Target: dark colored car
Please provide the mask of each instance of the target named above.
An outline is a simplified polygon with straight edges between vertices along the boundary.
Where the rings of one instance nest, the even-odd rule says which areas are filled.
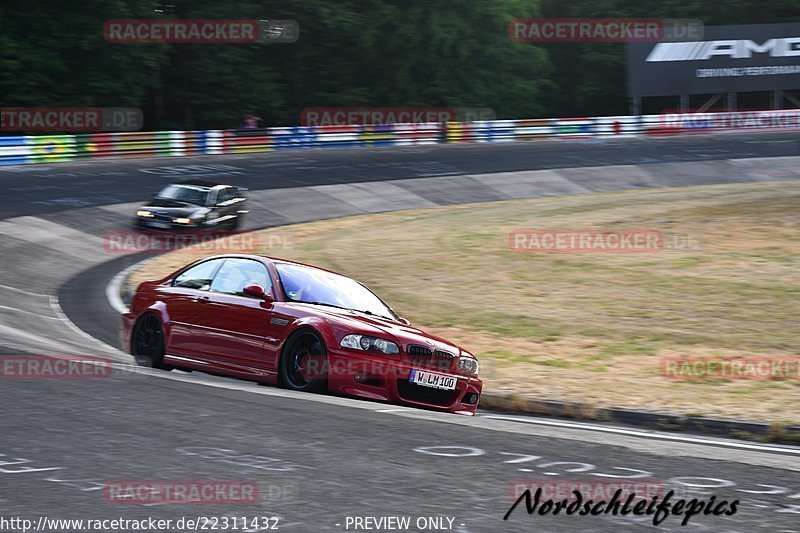
[[[135,226],[142,229],[169,230],[196,230],[200,229],[223,230],[235,230],[240,226],[242,215],[248,212],[243,208],[246,201],[245,189],[229,185],[197,180],[186,180],[167,186],[155,195],[152,201],[136,210]]]
[[[464,414],[475,414],[483,383],[478,377],[478,361],[474,356],[454,344],[421,331],[399,316],[366,286],[344,276],[305,264],[253,255],[223,255],[200,260],[160,280],[141,283],[133,297],[130,311],[121,316],[120,344],[142,365],[166,369],[179,367],[244,378],[303,391],[325,391],[373,400],[392,402]]]

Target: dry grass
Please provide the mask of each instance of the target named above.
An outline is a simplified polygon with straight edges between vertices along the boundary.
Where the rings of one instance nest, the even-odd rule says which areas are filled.
[[[634,191],[469,205],[346,218],[271,229],[266,232],[291,243],[292,247],[266,250],[262,253],[315,264],[349,275],[369,285],[399,312],[427,330],[455,340],[481,357],[488,391],[506,390],[539,398],[610,407],[642,408],[688,414],[799,423],[800,381],[672,381],[658,376],[659,357],[683,354],[704,355],[800,355],[800,182],[784,182]],[[515,253],[508,249],[508,232],[513,229],[595,229],[640,228],[691,236],[701,243],[701,249],[673,249],[644,254],[561,254]],[[158,258],[133,275],[130,283],[165,275],[188,261],[184,253]]]

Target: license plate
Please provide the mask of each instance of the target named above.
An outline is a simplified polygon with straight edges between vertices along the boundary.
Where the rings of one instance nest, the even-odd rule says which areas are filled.
[[[445,390],[453,390],[456,388],[457,378],[441,374],[418,370],[412,370],[409,380],[412,383],[422,386]]]
[[[148,224],[151,227],[157,228],[166,229],[170,228],[170,224],[168,222],[158,221],[149,221]]]

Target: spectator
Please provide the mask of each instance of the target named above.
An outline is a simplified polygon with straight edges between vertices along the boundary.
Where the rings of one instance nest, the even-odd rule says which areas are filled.
[[[244,116],[244,129],[254,129],[258,128],[258,123],[263,119],[261,118],[249,113]]]

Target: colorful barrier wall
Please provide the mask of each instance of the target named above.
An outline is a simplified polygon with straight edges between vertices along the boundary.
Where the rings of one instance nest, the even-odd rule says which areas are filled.
[[[0,165],[13,165],[62,162],[85,158],[211,155],[344,147],[401,146],[420,144],[505,142],[554,138],[561,139],[622,138],[643,135],[669,135],[731,131],[800,131],[800,109],[763,111],[663,113],[659,115],[505,120],[443,123],[293,127],[231,130],[139,132],[28,136],[0,136]]]

